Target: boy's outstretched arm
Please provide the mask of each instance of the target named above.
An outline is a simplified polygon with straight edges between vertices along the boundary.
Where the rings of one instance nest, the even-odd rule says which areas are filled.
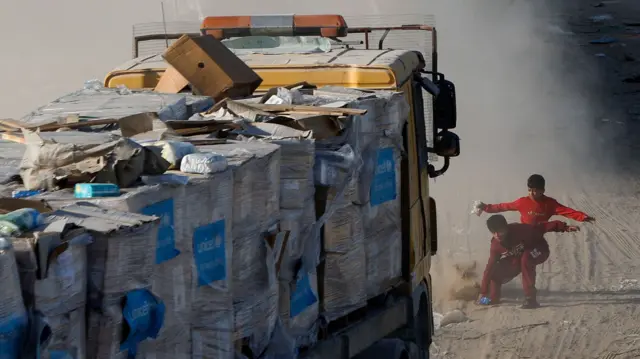
[[[542,223],[536,225],[536,229],[541,232],[541,234],[552,232],[576,232],[580,230],[578,226],[570,226],[563,222],[559,221],[551,221]]]
[[[561,204],[555,200],[553,200],[554,204],[554,214],[562,216],[581,222],[591,222],[595,220],[593,217],[591,217],[585,213],[568,207]]]
[[[521,203],[521,199],[512,202],[508,202],[495,204],[483,204],[482,210],[487,213],[497,213],[509,211],[518,211]]]

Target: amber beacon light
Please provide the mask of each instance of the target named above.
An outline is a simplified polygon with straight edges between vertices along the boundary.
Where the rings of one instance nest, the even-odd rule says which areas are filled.
[[[341,15],[258,15],[254,16],[213,16],[204,18],[201,28],[202,35],[210,35],[220,40],[235,37],[260,36],[320,36],[332,38],[333,37],[346,37],[348,30],[347,25],[344,19]]]

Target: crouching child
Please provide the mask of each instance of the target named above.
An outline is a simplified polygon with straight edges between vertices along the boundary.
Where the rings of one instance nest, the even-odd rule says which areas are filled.
[[[536,267],[548,259],[550,252],[548,243],[544,238],[544,234],[550,232],[574,232],[579,231],[578,227],[568,225],[560,221],[551,221],[534,225],[518,223],[508,223],[503,215],[493,215],[487,221],[487,226],[492,235],[489,260],[486,266],[481,284],[480,293],[477,304],[482,305],[488,305],[499,304],[501,299],[501,287],[522,273],[522,282],[525,299],[522,308],[527,309],[540,307],[537,301],[535,284],[536,278]]]

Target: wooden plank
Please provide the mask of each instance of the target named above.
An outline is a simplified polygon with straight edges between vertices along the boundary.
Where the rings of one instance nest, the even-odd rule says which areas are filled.
[[[224,139],[190,139],[186,138],[188,139],[183,140],[183,142],[187,142],[197,146],[210,145],[222,144],[226,144],[228,140]]]
[[[367,113],[367,110],[362,109],[340,108],[300,105],[286,105],[282,104],[278,105],[256,104],[251,103],[249,106],[268,112],[292,112],[299,113],[303,112],[311,114],[331,114],[335,113],[343,115],[362,115]]]
[[[1,134],[2,135],[1,137],[3,140],[24,144],[25,140],[21,132],[6,132]]]

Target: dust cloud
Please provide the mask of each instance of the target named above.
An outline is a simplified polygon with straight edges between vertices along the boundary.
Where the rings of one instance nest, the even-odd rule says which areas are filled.
[[[456,83],[458,92],[459,127],[456,131],[462,138],[462,156],[453,160],[451,169],[432,186],[432,196],[438,200],[441,258],[483,259],[486,255],[487,235],[482,218],[469,216],[469,206],[474,199],[492,202],[511,200],[525,193],[525,177],[534,172],[547,176],[549,192],[572,185],[572,175],[585,175],[596,166],[609,161],[598,146],[603,135],[594,131],[594,126],[600,119],[600,93],[594,89],[601,79],[592,65],[578,61],[577,49],[563,24],[554,24],[554,13],[562,9],[545,7],[540,1],[509,0],[347,1],[328,0],[317,2],[282,0],[277,2],[237,0],[231,2],[206,1],[165,0],[166,20],[198,20],[208,15],[283,13],[341,13],[347,15],[435,14],[439,33],[440,70]],[[0,94],[1,117],[17,117],[66,93],[80,87],[87,79],[102,78],[111,68],[131,58],[131,25],[138,23],[163,20],[159,0],[124,1],[68,0],[49,2],[38,0],[24,0],[5,7],[0,14],[0,30],[6,37],[0,73],[3,84]],[[434,271],[444,271],[444,260],[440,260]]]
[[[432,195],[438,202],[440,255],[435,259],[435,267],[432,273],[438,298],[436,308],[450,306],[447,296],[458,284],[454,266],[461,261],[478,260],[478,271],[482,270],[487,256],[490,236],[484,224],[485,216],[479,218],[469,213],[472,202],[477,199],[487,203],[511,201],[526,195],[526,179],[530,174],[539,173],[547,178],[547,193],[563,202],[561,192],[576,186],[576,176],[589,177],[592,171],[611,171],[612,155],[603,144],[614,133],[605,133],[597,126],[603,119],[605,86],[595,64],[586,60],[565,24],[557,21],[562,8],[556,3],[549,5],[539,1],[507,0],[488,0],[468,1],[450,0],[433,3],[440,31],[441,68],[456,83],[458,94],[459,126],[458,132],[462,139],[462,155],[452,161],[452,168],[432,186]],[[516,213],[505,213],[509,221],[520,221]]]

